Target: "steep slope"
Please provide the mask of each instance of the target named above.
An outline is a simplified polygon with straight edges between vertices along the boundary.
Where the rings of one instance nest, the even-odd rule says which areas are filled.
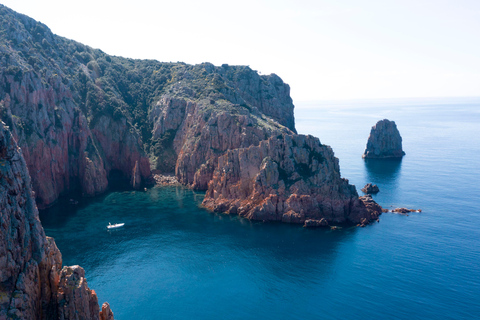
[[[9,125],[22,148],[32,177],[38,207],[50,206],[61,194],[76,191],[88,196],[103,192],[108,187],[108,178],[111,172],[118,171],[131,181],[136,173],[144,184],[150,177],[149,156],[154,170],[177,172],[178,177],[183,183],[206,189],[206,182],[211,176],[217,155],[233,147],[244,147],[264,139],[274,131],[295,132],[292,101],[289,95],[289,88],[277,75],[261,76],[248,67],[214,66],[208,63],[192,66],[181,63],[161,63],[157,61],[127,59],[108,55],[101,51],[55,35],[43,24],[0,5],[0,98],[3,102],[0,117]],[[236,123],[240,134],[244,124],[257,128],[256,132],[227,143],[215,143],[223,138],[214,130],[218,117]],[[195,179],[195,173],[202,166],[204,174]],[[211,129],[199,128],[204,123]],[[135,178],[137,188],[141,185]]]
[[[372,128],[367,143],[366,148],[362,157],[366,159],[370,158],[377,159],[402,158],[405,154],[402,148],[402,139],[394,121],[391,121],[387,119],[379,120]]]
[[[44,231],[40,223],[31,187],[31,183],[26,164],[20,149],[4,123],[0,121],[0,319],[99,319],[100,313],[97,297],[94,291],[88,288],[83,269],[78,266],[62,268],[62,257],[53,239],[45,236]],[[110,310],[107,303],[104,308]]]
[[[232,150],[220,158],[212,180],[203,203],[206,207],[216,211],[234,213],[250,219],[269,221],[280,221],[292,223],[301,223],[307,226],[326,226],[330,224],[351,223],[364,225],[371,221],[376,220],[381,213],[381,207],[368,208],[359,198],[354,186],[348,184],[347,180],[341,178],[338,161],[330,147],[321,144],[317,137],[300,135],[280,135],[261,142],[259,146]]]
[[[275,220],[303,223],[307,220],[362,223],[375,218],[376,213],[367,214],[353,187],[340,178],[338,165],[331,151],[325,151],[322,164],[311,162],[321,150],[331,150],[317,140],[296,136],[292,100],[289,95],[289,87],[276,75],[262,76],[248,67],[223,65],[219,68],[207,63],[192,66],[181,63],[162,63],[157,61],[128,59],[112,56],[70,40],[53,35],[45,25],[1,6],[0,26],[4,32],[0,34],[0,82],[1,118],[7,122],[24,150],[39,207],[50,205],[59,195],[73,191],[93,196],[108,188],[109,175],[120,171],[137,189],[149,180],[151,171],[158,173],[175,173],[178,181],[195,189],[208,190],[205,203],[208,208],[236,212],[237,194],[230,188],[245,177],[243,172],[238,177],[223,173],[225,165],[240,173],[241,161],[231,160],[232,155],[256,154],[256,174],[262,174],[267,155],[278,165],[279,181],[286,185],[277,189],[262,183],[263,192],[254,193],[260,185],[250,180],[240,182],[251,189],[241,197],[254,197],[258,205],[276,193],[281,202],[293,204],[296,196],[314,199],[303,208],[284,206],[302,218],[283,219],[284,211],[277,208]],[[294,148],[271,137],[286,136],[285,141],[305,140],[308,148]],[[254,205],[244,213],[247,218],[268,220],[253,212]],[[311,178],[296,181],[308,171]],[[291,152],[305,155],[301,161]]]

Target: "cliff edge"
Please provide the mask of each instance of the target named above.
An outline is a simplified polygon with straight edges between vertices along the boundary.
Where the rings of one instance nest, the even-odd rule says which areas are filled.
[[[213,177],[203,202],[204,206],[215,211],[238,214],[249,219],[268,221],[280,221],[290,223],[300,223],[306,226],[327,226],[331,224],[350,223],[364,225],[377,218],[381,213],[381,207],[369,207],[359,198],[354,186],[349,184],[347,180],[341,178],[338,160],[329,146],[322,145],[319,139],[311,136],[287,134],[269,138],[256,146],[231,150],[219,158]]]
[[[21,151],[6,125],[0,121],[0,319],[90,319],[95,320],[100,319],[100,312],[97,297],[94,291],[88,288],[83,269],[79,266],[67,267],[62,267],[62,257],[52,238],[46,237],[38,216],[38,212],[33,196],[30,177]]]

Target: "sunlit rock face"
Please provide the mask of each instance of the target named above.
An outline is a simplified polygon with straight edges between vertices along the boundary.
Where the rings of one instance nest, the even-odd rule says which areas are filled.
[[[220,157],[203,204],[211,210],[236,214],[253,220],[276,221],[305,224],[307,226],[324,226],[341,223],[365,224],[376,219],[381,212],[378,208],[371,210],[359,198],[354,186],[350,185],[347,180],[341,178],[338,161],[330,147],[321,144],[317,137],[301,135],[281,135],[264,140],[257,146],[232,150]]]
[[[43,24],[1,6],[2,19],[0,25],[6,32],[1,35],[7,45],[0,47],[0,118],[6,121],[22,149],[31,175],[37,204],[41,208],[52,205],[59,196],[75,191],[85,196],[94,196],[107,190],[110,176],[119,172],[137,190],[151,180],[151,170],[159,174],[174,174],[179,182],[198,190],[209,190],[205,206],[219,210],[237,211],[248,218],[300,223],[310,220],[308,225],[343,222],[360,223],[371,218],[364,210],[353,187],[340,178],[338,163],[330,149],[311,137],[296,135],[292,100],[289,87],[276,74],[262,75],[246,66],[215,66],[209,63],[194,65],[122,58],[108,55],[101,51],[55,35]],[[228,158],[231,153],[243,156],[248,153],[260,174],[258,181],[250,185],[249,196],[265,206],[254,205],[250,208],[235,205],[247,195],[234,198],[235,190],[228,190],[219,181],[231,184],[236,177],[223,173],[223,166],[236,166]],[[241,176],[242,183],[250,184]]]

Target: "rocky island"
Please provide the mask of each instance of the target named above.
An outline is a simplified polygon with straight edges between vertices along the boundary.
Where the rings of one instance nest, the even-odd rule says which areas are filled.
[[[120,176],[138,189],[154,183],[153,174],[175,177],[171,179],[194,189],[207,191],[203,205],[211,210],[240,215],[249,219],[303,224],[307,226],[324,226],[341,223],[364,225],[377,219],[382,210],[371,198],[358,196],[354,186],[340,176],[340,168],[331,148],[317,138],[296,133],[290,89],[276,74],[260,75],[249,67],[224,65],[217,67],[209,63],[195,65],[131,59],[113,56],[71,40],[56,36],[43,24],[0,5],[0,84],[0,117],[2,121],[0,147],[2,236],[0,243],[1,288],[0,299],[0,318],[16,317],[20,319],[72,319],[81,314],[83,319],[113,319],[108,305],[103,305],[101,316],[95,292],[87,287],[83,270],[79,267],[61,267],[61,256],[52,239],[46,238],[39,221],[37,209],[53,205],[60,196],[76,193],[86,196],[95,196],[106,191],[114,176]]]
[[[394,121],[386,119],[377,122],[372,128],[368,139],[366,148],[362,157],[366,159],[371,158],[377,159],[394,158],[402,158],[405,154],[402,148],[402,139]]]

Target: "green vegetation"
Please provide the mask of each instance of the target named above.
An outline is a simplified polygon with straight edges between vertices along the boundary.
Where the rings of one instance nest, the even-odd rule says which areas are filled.
[[[174,132],[167,132],[159,139],[152,139],[152,125],[149,115],[158,100],[164,95],[196,102],[200,102],[200,111],[206,122],[213,113],[228,112],[234,115],[249,114],[258,126],[273,130],[281,125],[260,110],[262,102],[273,98],[270,93],[283,83],[277,76],[261,76],[247,66],[228,66],[216,67],[209,63],[190,65],[181,62],[175,63],[164,63],[152,60],[137,60],[108,55],[102,51],[52,34],[48,27],[36,21],[0,5],[0,78],[0,97],[10,92],[12,81],[22,87],[26,78],[40,81],[45,89],[63,90],[67,89],[72,92],[75,108],[86,116],[89,125],[92,129],[103,115],[118,121],[125,121],[130,130],[136,132],[141,139],[145,150],[155,160],[162,156],[163,161],[155,161],[158,170],[172,170],[172,159],[176,157],[172,144]],[[56,129],[62,130],[62,116],[66,112],[59,107],[50,116]],[[36,131],[24,122],[21,130],[29,135]],[[26,88],[31,92],[36,89],[30,86]],[[43,109],[43,105],[39,104],[37,110]]]

